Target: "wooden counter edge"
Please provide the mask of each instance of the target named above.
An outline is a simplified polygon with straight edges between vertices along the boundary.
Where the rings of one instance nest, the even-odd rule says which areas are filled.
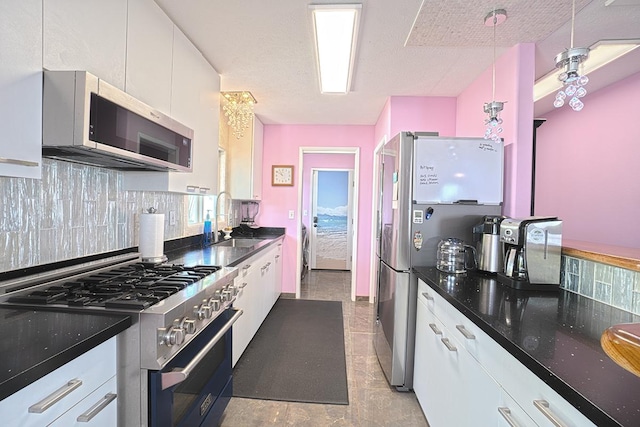
[[[640,249],[627,248],[576,241],[563,241],[562,254],[569,256],[580,258],[640,272]]]

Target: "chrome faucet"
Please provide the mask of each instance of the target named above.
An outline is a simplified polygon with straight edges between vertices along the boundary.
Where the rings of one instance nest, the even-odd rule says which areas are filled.
[[[230,193],[226,191],[221,191],[217,196],[214,205],[213,231],[214,235],[214,243],[218,243],[219,241],[218,218],[220,215],[218,211],[219,202],[222,195],[225,195],[225,204],[227,201],[229,202],[227,210],[227,213],[223,213],[222,216],[227,218],[227,224],[230,224],[231,220],[231,216],[229,215],[229,211],[232,206],[232,197]]]

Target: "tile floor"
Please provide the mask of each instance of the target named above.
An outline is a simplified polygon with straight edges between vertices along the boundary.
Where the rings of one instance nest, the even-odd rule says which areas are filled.
[[[389,386],[378,363],[372,343],[372,329],[375,318],[375,310],[373,305],[366,301],[350,302],[350,273],[338,271],[311,271],[302,282],[301,298],[319,300],[338,300],[343,302],[345,341],[349,398],[350,405],[330,405],[233,398],[227,408],[221,422],[221,427],[278,426],[357,426],[362,427],[391,426],[419,427],[428,425],[413,392],[399,392]]]

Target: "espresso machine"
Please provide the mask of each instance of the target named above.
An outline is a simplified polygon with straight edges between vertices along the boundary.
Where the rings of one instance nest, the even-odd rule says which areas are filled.
[[[498,281],[517,289],[530,290],[555,290],[559,289],[561,261],[562,235],[562,221],[555,217],[529,217],[521,219],[507,218],[500,223],[500,241],[504,246],[504,267],[502,272],[498,274]]]

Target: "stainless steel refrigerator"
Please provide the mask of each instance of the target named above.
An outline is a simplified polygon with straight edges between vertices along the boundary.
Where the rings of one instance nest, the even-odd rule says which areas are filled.
[[[378,359],[390,384],[400,390],[411,390],[413,382],[413,361],[415,337],[415,314],[417,298],[417,279],[411,272],[412,266],[435,266],[437,247],[440,240],[450,237],[460,238],[471,244],[473,227],[486,215],[500,215],[503,196],[503,144],[480,138],[450,138],[421,133],[402,132],[384,144],[381,155],[381,199],[378,211],[377,252],[378,256],[377,275],[378,279],[377,312],[374,345]]]

